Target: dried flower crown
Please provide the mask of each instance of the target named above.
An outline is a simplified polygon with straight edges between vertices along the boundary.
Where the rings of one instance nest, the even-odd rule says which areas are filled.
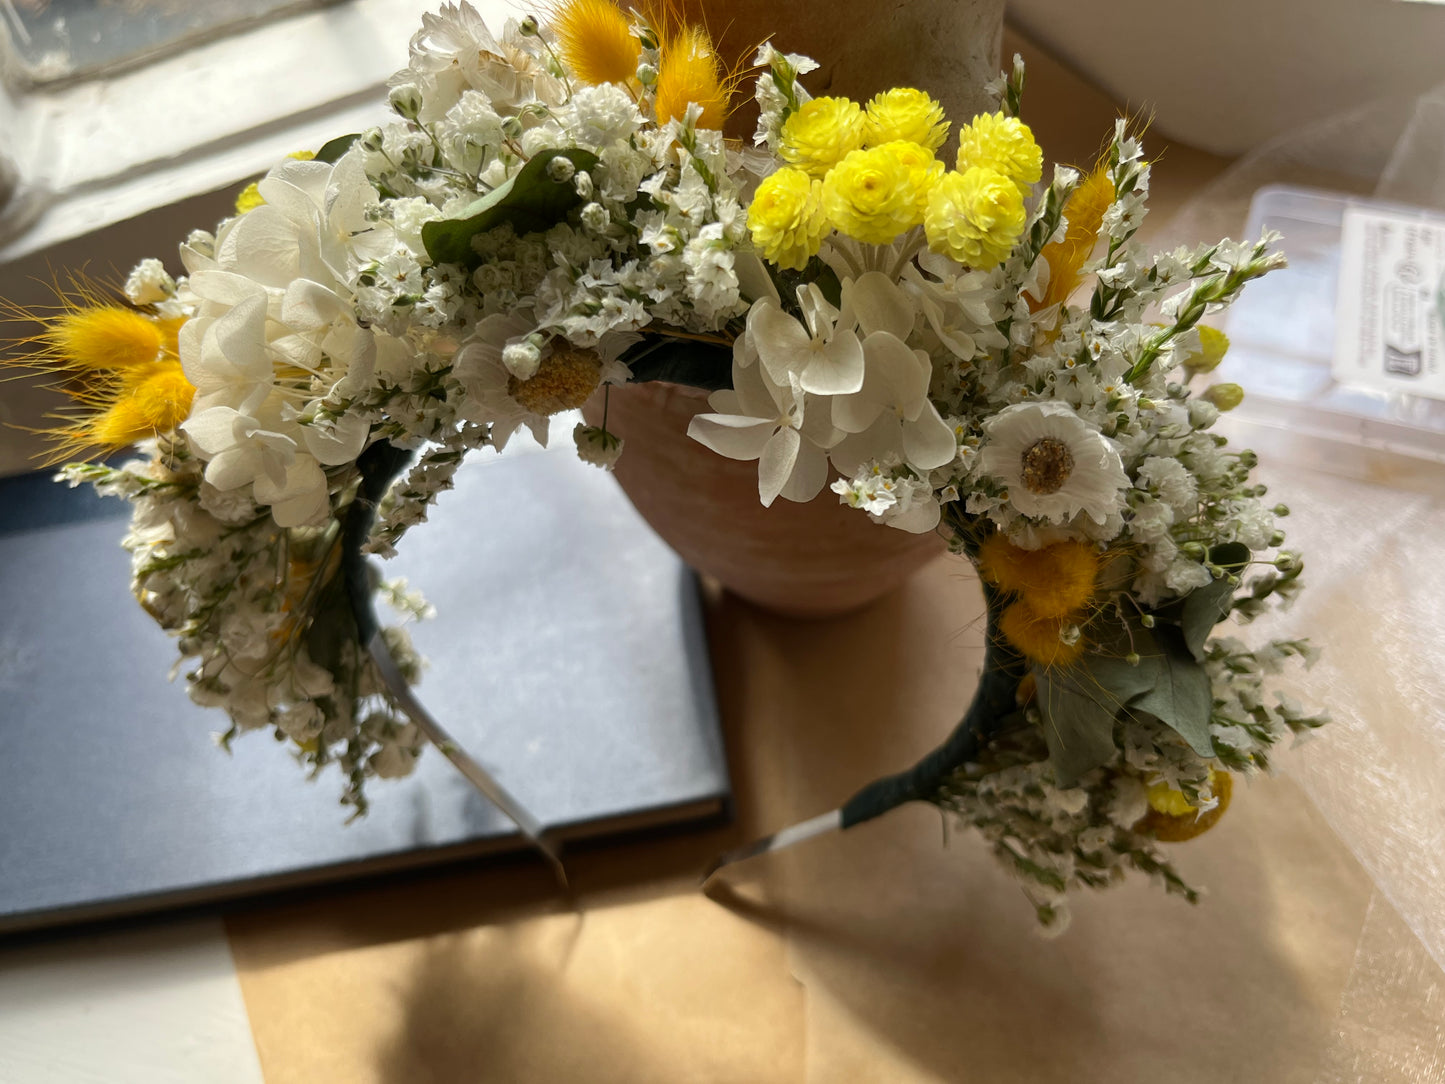
[[[1156,845],[1206,828],[1228,802],[1230,774],[1263,770],[1278,739],[1324,720],[1264,691],[1265,677],[1309,646],[1292,640],[1252,649],[1214,629],[1231,614],[1246,620],[1298,588],[1299,557],[1286,552],[1249,452],[1232,452],[1209,427],[1239,396],[1231,384],[1190,391],[1227,345],[1199,321],[1280,262],[1266,238],[1146,256],[1135,237],[1145,211],[1150,166],[1124,121],[1091,169],[1052,169],[1021,118],[1022,64],[988,89],[998,106],[956,130],[927,93],[894,87],[866,103],[810,97],[800,81],[814,62],[764,45],[757,57],[755,148],[729,143],[720,130],[736,82],[702,29],[624,11],[608,0],[557,0],[547,26],[529,17],[494,36],[466,2],[426,16],[390,89],[392,122],[279,164],[241,197],[235,216],[184,241],[181,279],[147,259],[124,286],[129,306],[87,297],[49,323],[37,363],[61,376],[77,407],[57,434],[62,455],[140,445],[142,458],[121,467],[71,463],[61,475],[131,501],[134,594],[179,645],[192,698],[230,713],[231,735],[264,728],[287,738],[310,767],[340,766],[347,803],[363,811],[366,779],[406,774],[422,749],[424,722],[406,690],[419,664],[403,630],[374,628],[372,587],[407,613],[426,609],[402,584],[371,583],[361,553],[387,555],[445,488],[463,455],[529,429],[545,440],[548,417],[623,381],[672,380],[713,393],[689,433],[724,457],[758,461],[760,500],[812,500],[825,488],[887,529],[942,532],[979,567],[989,611],[987,659],[977,696],[949,742],[909,772],[879,781],[807,830],[854,824],[907,800],[929,800],[977,827],[1025,884],[1045,924],[1062,925],[1068,888],[1107,885],[1132,866],[1195,898]],[[624,449],[605,425],[576,427],[579,455],[608,467]]]

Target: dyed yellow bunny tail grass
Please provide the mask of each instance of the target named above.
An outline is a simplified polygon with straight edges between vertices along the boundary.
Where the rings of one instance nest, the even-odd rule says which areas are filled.
[[[1041,254],[1049,266],[1049,282],[1043,298],[1037,301],[1030,300],[1030,308],[1035,311],[1066,302],[1082,281],[1081,267],[1091,256],[1098,239],[1104,215],[1116,195],[1106,162],[1100,162],[1083,180],[1068,199],[1064,211],[1067,222],[1066,237],[1046,245]]]
[[[177,361],[177,338],[182,320],[160,318],[111,301],[98,286],[77,279],[68,293],[57,291],[62,303],[51,311],[30,311],[11,306],[4,313],[13,320],[41,324],[41,331],[13,342],[23,352],[20,358],[3,362],[17,377],[35,374],[51,377],[49,386],[67,396],[72,405],[51,417],[57,425],[31,430],[48,439],[52,446],[43,459],[45,465],[111,455],[145,438],[174,430],[189,414],[195,391]]]
[[[656,118],[659,124],[685,117],[689,104],[697,104],[702,111],[697,127],[721,131],[732,109],[733,96],[746,74],[746,68],[741,62],[731,67],[725,66],[705,28],[694,25],[668,31],[662,45],[655,100]]]
[[[547,11],[547,20],[557,34],[559,50],[569,69],[582,81],[594,85],[606,83],[635,84],[641,49],[640,41],[634,33],[629,16],[611,0],[558,0]]]

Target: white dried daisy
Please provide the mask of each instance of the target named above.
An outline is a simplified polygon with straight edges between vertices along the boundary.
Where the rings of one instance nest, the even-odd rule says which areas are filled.
[[[1122,506],[1121,490],[1130,484],[1115,446],[1064,403],[1055,401],[1010,405],[983,424],[985,443],[979,455],[979,473],[1000,479],[1008,489],[1008,502],[1022,515],[1054,522],[1064,521],[1082,512],[1099,525]]]

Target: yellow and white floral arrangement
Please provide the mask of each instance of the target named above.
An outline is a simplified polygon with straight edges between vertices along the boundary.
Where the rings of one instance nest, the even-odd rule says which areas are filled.
[[[445,488],[464,454],[503,447],[522,426],[545,440],[549,417],[625,381],[669,380],[712,392],[689,434],[722,456],[758,462],[760,501],[812,501],[826,488],[884,529],[942,533],[977,566],[988,605],[987,659],[976,698],[947,744],[911,771],[879,781],[813,827],[847,827],[910,799],[932,802],[979,829],[1024,883],[1045,924],[1062,926],[1067,889],[1111,884],[1131,867],[1194,899],[1157,844],[1198,833],[1225,809],[1233,775],[1264,770],[1277,740],[1324,721],[1264,689],[1266,677],[1309,646],[1285,641],[1251,649],[1215,626],[1291,598],[1301,572],[1243,452],[1209,431],[1240,389],[1206,382],[1227,344],[1200,321],[1281,262],[1267,238],[1147,255],[1137,241],[1151,166],[1122,120],[1096,164],[1050,171],[1021,113],[1022,65],[988,88],[996,108],[957,125],[925,92],[893,87],[862,103],[805,91],[812,60],[764,45],[753,60],[759,123],[752,148],[722,135],[742,74],[722,61],[704,29],[606,0],[554,0],[547,18],[513,21],[496,37],[465,1],[426,16],[390,89],[391,122],[281,162],[241,198],[235,216],[184,239],[179,278],[146,259],[124,284],[124,301],[86,296],[51,320],[34,359],[72,393],[76,410],[56,432],[64,479],[130,500],[134,595],[177,642],[192,699],[230,714],[230,736],[265,729],[293,743],[307,767],[340,766],[347,803],[363,811],[367,779],[408,773],[425,742],[396,689],[420,664],[403,630],[375,628],[363,552],[386,556]],[[578,454],[606,468],[625,450],[605,425],[576,427]],[[395,605],[419,612],[424,605],[397,584],[379,585]],[[118,468],[93,461],[135,444],[141,457]]]

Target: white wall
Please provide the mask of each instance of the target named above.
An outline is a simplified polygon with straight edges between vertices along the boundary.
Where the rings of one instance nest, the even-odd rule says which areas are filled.
[[[1237,154],[1304,123],[1388,94],[1416,94],[1445,80],[1445,4],[1399,0],[1009,0],[1008,17],[1023,32],[1123,102],[1154,109],[1156,127],[1169,136],[1218,153]]]

